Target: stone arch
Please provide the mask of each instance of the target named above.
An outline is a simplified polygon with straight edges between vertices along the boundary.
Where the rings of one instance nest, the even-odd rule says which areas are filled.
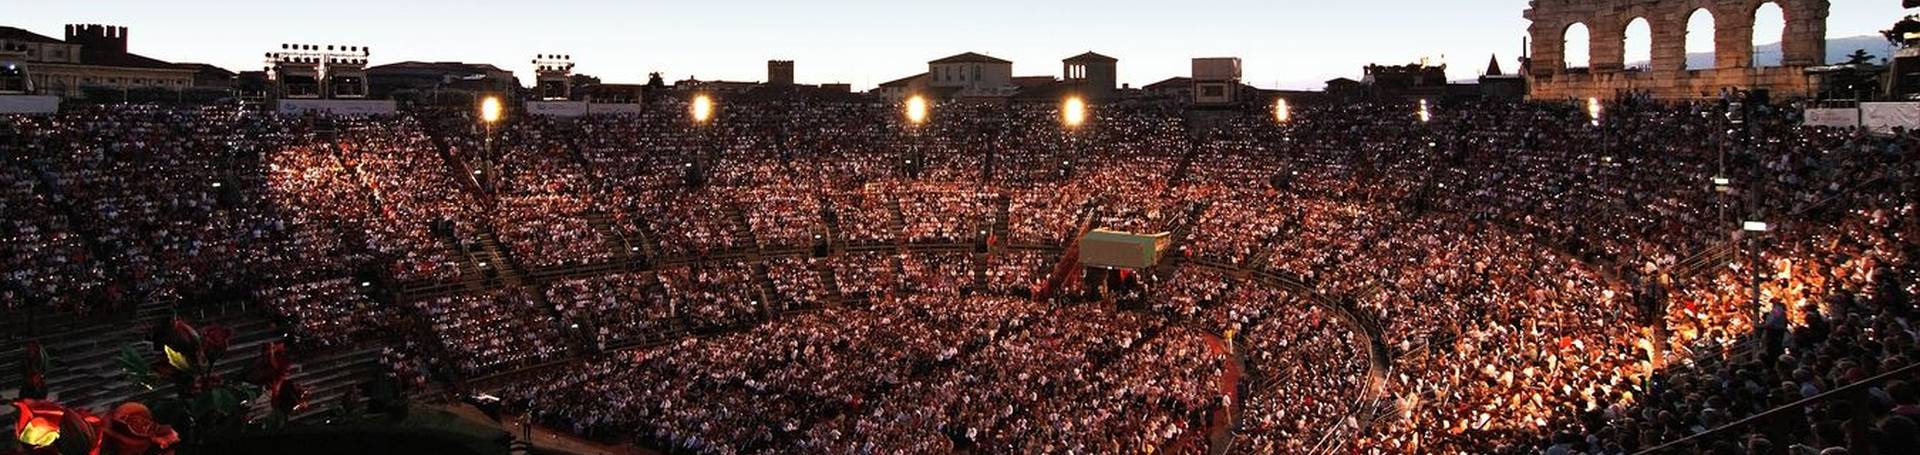
[[[1751,47],[1749,62],[1751,67],[1769,67],[1782,66],[1784,62],[1783,54],[1786,32],[1785,9],[1778,2],[1769,0],[1758,3],[1750,13],[1751,21],[1749,43]],[[1782,47],[1764,53],[1761,46],[1779,43]]]
[[[1542,99],[1603,95],[1623,90],[1646,91],[1660,98],[1700,98],[1728,87],[1770,88],[1776,92],[1804,93],[1808,82],[1795,71],[1753,67],[1755,12],[1768,2],[1778,6],[1784,19],[1781,66],[1792,68],[1824,64],[1826,21],[1831,0],[1531,0],[1523,16],[1530,21],[1531,53],[1525,72],[1530,80],[1529,96]],[[1590,77],[1559,77],[1582,60],[1575,49],[1566,49],[1567,31],[1577,23],[1588,28],[1590,45],[1587,53]],[[1687,64],[1688,40],[1692,37],[1698,51],[1714,53],[1710,61]],[[1650,64],[1631,75],[1615,77],[1650,57]],[[1628,58],[1627,42],[1630,26],[1634,40],[1632,58]],[[1651,47],[1650,55],[1642,53],[1642,46]],[[1690,35],[1689,25],[1700,24]],[[1703,26],[1710,17],[1713,27]],[[1689,70],[1700,74],[1681,74]]]
[[[1693,70],[1712,69],[1723,66],[1718,64],[1722,56],[1725,42],[1723,31],[1725,27],[1720,26],[1720,15],[1714,13],[1713,8],[1702,7],[1683,11],[1680,16],[1682,26],[1680,35],[1681,39],[1682,58],[1677,68],[1684,70]],[[1707,61],[1716,63],[1701,65],[1691,61],[1691,55],[1703,52],[1708,53],[1712,56]]]
[[[1562,67],[1566,69],[1583,68],[1593,68],[1594,64],[1593,45],[1594,41],[1592,29],[1582,22],[1573,22],[1562,29],[1559,37],[1561,41],[1562,55]]]
[[[1654,69],[1653,63],[1655,51],[1655,37],[1652,25],[1652,21],[1645,17],[1633,17],[1627,21],[1622,31],[1622,44],[1623,68],[1642,71],[1648,71]]]

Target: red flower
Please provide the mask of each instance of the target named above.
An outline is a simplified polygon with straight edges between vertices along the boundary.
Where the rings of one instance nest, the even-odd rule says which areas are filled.
[[[111,413],[104,446],[106,453],[114,455],[132,455],[145,454],[156,448],[166,451],[179,441],[179,436],[170,426],[159,424],[154,421],[151,411],[145,406],[136,402],[128,402],[116,407]]]
[[[287,358],[285,345],[277,341],[263,345],[263,351],[247,378],[247,382],[264,387],[272,387],[286,377],[291,367],[291,361]]]
[[[25,453],[78,453],[97,454],[101,443],[99,430],[102,423],[101,419],[82,410],[71,410],[53,402],[34,399],[26,399],[13,402],[18,411],[14,438],[26,447]]]
[[[277,411],[289,415],[296,409],[305,404],[307,398],[305,389],[292,381],[279,381],[271,392],[271,405]]]
[[[151,361],[151,369],[155,376],[161,378],[168,380],[177,380],[176,376],[182,372],[174,367],[164,358]]]
[[[29,341],[23,348],[25,355],[22,371],[23,376],[19,398],[42,399],[47,396],[47,387],[45,383],[44,373],[48,366],[48,360],[44,348],[36,341]]]
[[[39,342],[35,341],[29,341],[24,348],[26,356],[24,365],[29,369],[36,371],[43,371],[47,366],[48,361],[45,350]]]
[[[24,399],[13,402],[18,411],[14,434],[17,441],[29,448],[40,448],[50,446],[60,438],[60,423],[64,416],[65,410],[54,403],[33,399]]]
[[[200,337],[197,331],[183,319],[175,317],[167,325],[160,329],[155,341],[160,345],[174,348],[174,350],[183,354],[197,352]]]
[[[219,358],[228,348],[233,336],[232,330],[216,323],[200,328],[201,347],[204,353],[210,360]]]

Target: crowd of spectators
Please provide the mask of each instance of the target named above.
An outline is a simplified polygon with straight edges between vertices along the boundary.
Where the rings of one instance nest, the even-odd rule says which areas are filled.
[[[304,343],[325,346],[368,341],[384,320],[416,318],[425,365],[456,376],[483,376],[579,355],[630,345],[682,327],[717,336],[615,354],[516,388],[513,397],[548,421],[586,432],[616,432],[696,452],[1129,452],[1187,447],[1221,401],[1217,388],[1226,358],[1208,340],[1234,345],[1253,382],[1240,410],[1254,446],[1292,453],[1334,443],[1379,452],[1629,452],[1680,439],[1911,364],[1916,355],[1909,318],[1915,285],[1916,135],[1792,126],[1791,111],[1755,110],[1746,129],[1727,128],[1725,104],[1619,101],[1597,122],[1576,105],[1438,102],[1425,120],[1404,103],[1303,107],[1285,124],[1251,111],[1204,123],[1152,106],[1101,106],[1087,127],[1060,129],[1050,107],[943,105],[932,124],[904,125],[886,104],[808,103],[726,111],[709,125],[691,125],[673,101],[636,114],[569,119],[516,118],[496,131],[478,129],[467,115],[432,110],[363,117],[261,115],[229,107],[86,106],[49,117],[7,117],[11,153],[0,164],[0,306],[90,312],[146,301],[260,300]],[[1138,273],[1147,312],[1131,313],[1075,300],[1030,301],[1082,228],[1181,233],[1167,266]],[[1829,400],[1803,410],[1808,422],[1786,431],[1723,432],[1693,443],[1700,451],[1790,445],[1871,453],[1912,445],[1912,385],[1868,384],[1868,400]],[[501,240],[506,269],[563,270],[612,262],[646,238],[657,266],[509,285],[472,275],[490,237]],[[393,303],[369,297],[398,284],[466,281],[475,288]],[[981,242],[987,253],[904,253],[904,248]],[[1767,232],[1738,233],[1741,219],[1770,221]],[[1313,296],[1246,276],[1264,271]],[[712,258],[760,247],[780,255]]]

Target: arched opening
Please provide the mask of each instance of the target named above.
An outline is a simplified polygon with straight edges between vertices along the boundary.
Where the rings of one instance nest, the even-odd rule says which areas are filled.
[[[1777,2],[1767,2],[1760,5],[1755,11],[1753,17],[1752,38],[1753,46],[1752,67],[1773,67],[1782,65],[1784,55],[1785,19],[1784,12]]]
[[[1584,69],[1590,67],[1590,53],[1591,45],[1589,28],[1584,23],[1573,23],[1563,33],[1563,45],[1564,67],[1568,69]]]
[[[1695,11],[1688,17],[1685,42],[1686,59],[1684,68],[1688,70],[1711,69],[1716,67],[1716,28],[1714,15],[1703,8]]]
[[[1624,36],[1624,62],[1627,69],[1632,70],[1646,71],[1652,69],[1652,33],[1649,21],[1643,17],[1632,20],[1625,29]]]

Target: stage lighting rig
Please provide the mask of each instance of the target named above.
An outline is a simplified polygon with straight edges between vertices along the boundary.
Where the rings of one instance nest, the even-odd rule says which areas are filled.
[[[345,45],[327,45],[282,43],[278,51],[266,52],[267,69],[271,71],[280,89],[280,97],[315,99],[322,98],[355,99],[367,98],[368,89],[366,69],[371,49],[365,46]]]
[[[568,54],[538,54],[532,61],[536,74],[538,96],[541,100],[554,101],[570,99],[572,69],[576,66]]]

